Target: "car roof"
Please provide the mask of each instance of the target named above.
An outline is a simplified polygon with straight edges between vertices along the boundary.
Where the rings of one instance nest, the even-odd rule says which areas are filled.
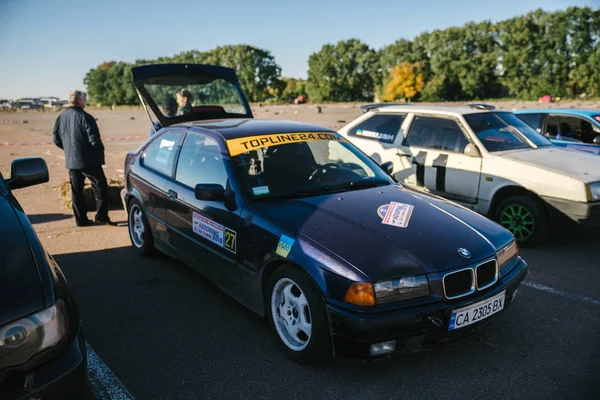
[[[583,116],[600,115],[600,110],[586,109],[577,109],[555,108],[546,108],[542,109],[533,109],[519,110],[513,111],[518,114],[535,113],[553,113],[570,114]]]
[[[305,132],[336,132],[333,130],[325,127],[293,121],[277,120],[239,119],[221,119],[217,120],[200,121],[191,123],[185,123],[174,125],[174,127],[184,127],[192,131],[201,132],[204,130],[209,130],[217,133],[226,140],[244,137],[269,134],[279,134]]]
[[[420,112],[433,114],[437,113],[442,114],[454,115],[458,114],[462,115],[469,114],[503,111],[504,110],[495,110],[479,109],[474,107],[462,106],[452,106],[418,105],[389,105],[376,108],[377,112],[384,113]]]

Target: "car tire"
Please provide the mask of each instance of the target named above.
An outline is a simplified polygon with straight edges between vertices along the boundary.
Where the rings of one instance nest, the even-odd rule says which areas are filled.
[[[303,364],[317,364],[329,360],[332,356],[332,349],[329,325],[324,303],[321,293],[308,275],[302,271],[290,265],[283,265],[275,270],[269,279],[267,301],[267,313],[271,327],[288,357]]]
[[[132,199],[129,204],[128,209],[128,230],[131,242],[133,247],[140,256],[148,256],[152,254],[153,248],[153,239],[152,232],[147,221],[146,215],[141,205],[136,199]]]
[[[551,227],[547,212],[542,202],[534,196],[520,195],[508,198],[501,202],[496,210],[495,221],[512,233],[520,246],[526,247],[530,247],[538,245],[544,242],[550,233]]]

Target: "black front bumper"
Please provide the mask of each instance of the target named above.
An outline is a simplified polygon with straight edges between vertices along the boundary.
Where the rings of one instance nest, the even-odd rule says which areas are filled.
[[[459,338],[482,327],[488,322],[504,312],[512,302],[519,286],[527,274],[528,265],[520,258],[518,263],[493,286],[480,293],[447,303],[435,303],[417,307],[374,313],[361,313],[350,311],[331,304],[327,305],[335,357],[366,358],[373,358],[370,353],[370,345],[394,340],[397,342],[395,352],[386,354],[382,357],[387,357],[395,353],[417,351],[425,349],[431,345]],[[505,305],[503,310],[477,323],[448,332],[449,322],[452,311],[478,302],[494,296],[505,290]]]
[[[585,203],[566,200],[547,197],[543,197],[548,206],[550,213],[554,220],[562,220],[566,219],[577,223],[585,227],[596,228],[600,228],[600,201],[590,202]]]
[[[87,386],[87,355],[85,343],[81,329],[71,344],[65,345],[62,353],[54,358],[30,369],[13,371],[0,383],[0,399],[35,399],[39,398],[43,400],[52,399],[85,399]]]

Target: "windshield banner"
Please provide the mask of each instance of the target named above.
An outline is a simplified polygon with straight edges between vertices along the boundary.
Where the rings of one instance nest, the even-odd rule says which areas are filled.
[[[285,144],[302,142],[319,141],[323,140],[345,142],[346,140],[341,136],[335,133],[325,132],[306,132],[304,133],[297,133],[275,134],[245,137],[232,139],[226,141],[229,152],[232,157],[249,151],[256,150],[261,148],[275,146]]]

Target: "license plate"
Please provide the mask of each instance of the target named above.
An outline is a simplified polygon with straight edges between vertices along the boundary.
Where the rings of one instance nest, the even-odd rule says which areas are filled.
[[[505,290],[497,295],[477,303],[452,311],[448,330],[451,331],[473,324],[489,317],[504,309]]]

